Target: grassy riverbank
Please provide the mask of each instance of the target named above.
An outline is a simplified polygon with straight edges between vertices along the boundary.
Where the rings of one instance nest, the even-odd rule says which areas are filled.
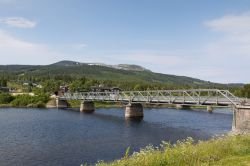
[[[155,147],[149,146],[137,153],[135,153],[131,156],[128,156],[128,150],[123,158],[110,163],[105,163],[101,162],[96,164],[99,166],[162,166],[166,165],[173,166],[183,166],[190,165],[188,166],[199,165],[214,165],[237,166],[250,166],[250,135],[241,135],[237,136],[227,136],[214,139],[207,141],[201,141],[195,144],[193,140],[189,138],[182,142],[178,141],[175,145],[171,145],[164,141],[160,147]]]
[[[124,106],[125,105],[119,102],[115,103],[117,102],[107,102],[95,101],[94,104],[95,104],[95,108],[119,108]],[[71,100],[67,101],[69,103],[69,107],[74,108],[79,108],[81,103],[81,100]]]

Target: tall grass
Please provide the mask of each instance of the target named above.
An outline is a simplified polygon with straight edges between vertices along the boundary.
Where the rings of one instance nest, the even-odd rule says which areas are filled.
[[[231,166],[240,165],[250,165],[250,135],[241,135],[237,136],[226,136],[214,139],[207,141],[200,141],[195,144],[192,138],[188,138],[183,141],[179,141],[175,144],[171,146],[168,142],[164,142],[158,147],[148,146],[138,152],[133,153],[129,158],[126,153],[124,158],[115,161],[110,163],[99,162],[95,165],[102,166],[163,166],[167,165],[172,166],[181,166],[216,165],[233,165]]]

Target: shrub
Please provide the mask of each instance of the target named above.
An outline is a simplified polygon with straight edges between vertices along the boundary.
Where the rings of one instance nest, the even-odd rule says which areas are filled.
[[[45,95],[32,96],[28,95],[24,94],[26,95],[20,95],[16,96],[16,98],[11,102],[12,106],[19,107],[27,107],[25,106],[34,107],[44,107],[45,105],[45,103],[47,103],[49,99],[49,96]]]
[[[14,98],[14,97],[7,93],[0,93],[0,104],[7,104],[11,102]]]

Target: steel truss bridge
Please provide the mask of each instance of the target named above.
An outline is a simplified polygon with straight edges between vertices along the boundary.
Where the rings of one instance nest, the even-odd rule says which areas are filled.
[[[163,104],[170,104],[193,105],[197,105],[204,106],[208,105],[225,106],[234,106],[236,107],[242,104],[243,100],[235,96],[227,90],[211,89],[193,89],[189,90],[164,90],[142,91],[131,91],[109,92],[86,92],[70,93],[66,93],[60,97],[60,100],[81,100],[98,101],[117,102],[140,103]]]

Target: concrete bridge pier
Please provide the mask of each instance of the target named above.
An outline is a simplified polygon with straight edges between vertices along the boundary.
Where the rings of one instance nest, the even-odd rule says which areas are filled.
[[[250,107],[248,106],[238,106],[233,110],[234,112],[233,118],[232,131],[235,133],[239,134],[250,133]]]
[[[58,98],[56,98],[56,107],[59,108],[67,108],[68,106],[68,102],[66,100],[62,100]]]
[[[126,105],[125,114],[125,118],[143,118],[144,114],[143,113],[143,107],[141,103],[128,103],[130,104]]]
[[[207,106],[207,111],[210,113],[214,112],[213,111],[213,107],[211,106]]]
[[[92,101],[88,101],[84,100],[86,101],[82,101],[80,107],[80,112],[89,113],[93,113],[95,109],[94,102]]]

